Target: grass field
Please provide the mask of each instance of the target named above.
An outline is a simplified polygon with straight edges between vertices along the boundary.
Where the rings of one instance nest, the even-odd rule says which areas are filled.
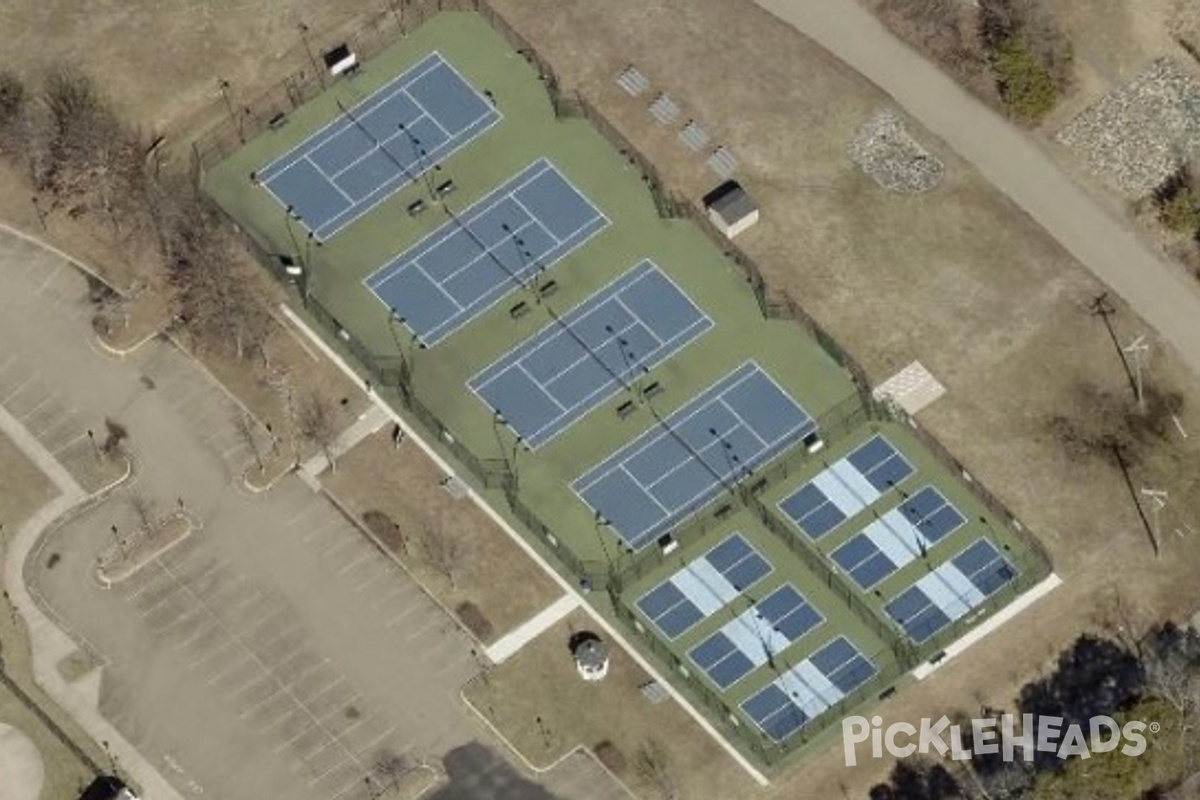
[[[612,555],[591,510],[572,493],[569,483],[751,357],[815,418],[821,421],[854,403],[855,387],[841,367],[794,323],[765,319],[740,270],[691,222],[661,219],[641,179],[612,146],[584,120],[558,120],[534,71],[474,14],[440,14],[345,81],[290,115],[287,123],[258,137],[205,174],[205,188],[229,213],[242,222],[269,251],[293,254],[310,272],[308,290],[357,344],[376,355],[410,360],[412,392],[437,416],[440,437],[480,458],[506,463],[519,477],[520,501],[554,532],[549,544],[599,573],[615,570],[664,577],[652,553]],[[492,130],[440,164],[439,181],[451,176],[459,187],[446,203],[459,211],[538,158],[547,158],[611,221],[608,227],[548,271],[560,292],[517,320],[505,311],[513,300],[499,303],[445,341],[427,350],[413,347],[393,327],[387,310],[363,284],[364,278],[447,219],[436,211],[412,218],[407,205],[427,193],[422,181],[396,193],[324,245],[311,245],[274,198],[250,181],[249,175],[338,115],[337,104],[352,105],[435,48],[476,86],[493,93],[505,118]],[[714,321],[714,328],[647,375],[665,389],[658,399],[622,417],[599,407],[533,453],[523,452],[480,400],[463,388],[473,374],[552,321],[550,310],[561,315],[645,257],[652,260]],[[774,581],[790,580],[829,620],[823,630],[844,632],[877,666],[880,676],[844,702],[847,706],[861,703],[894,682],[903,670],[896,665],[895,636],[885,641],[876,632],[891,628],[880,607],[922,573],[916,563],[885,580],[874,597],[862,596],[878,619],[857,617],[837,595],[858,589],[824,583],[777,535],[766,530],[748,512],[684,527],[682,557],[709,546],[735,527],[754,541],[776,567]],[[935,483],[971,522],[951,536],[927,562],[928,570],[985,532],[1022,564],[1023,579],[1041,577],[1046,565],[986,514],[968,490],[897,426],[897,444],[918,468],[922,482]],[[697,677],[689,687],[720,719],[770,679],[764,668],[729,692],[715,694]],[[807,461],[798,449],[784,459],[799,466],[755,483],[769,505],[819,470],[821,460]],[[702,626],[665,653],[651,642],[642,642],[669,662],[680,663],[687,648],[712,630]],[[863,424],[838,438],[825,461],[866,440],[875,430]],[[797,663],[832,637],[807,637],[787,651],[786,665]],[[931,656],[947,637],[941,635],[918,650],[921,658]],[[747,737],[761,758],[775,760],[753,733]],[[992,610],[1014,594],[1008,591],[987,606]],[[798,742],[813,738],[818,728],[810,725]],[[844,537],[866,523],[846,525]]]

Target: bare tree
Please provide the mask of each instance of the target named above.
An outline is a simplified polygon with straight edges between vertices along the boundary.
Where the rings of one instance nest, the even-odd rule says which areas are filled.
[[[443,576],[450,584],[452,588],[456,587],[460,572],[464,563],[466,552],[460,540],[446,533],[446,526],[439,520],[435,523],[423,525],[421,529],[420,540],[423,556],[427,564]]]
[[[110,418],[106,418],[104,422],[106,434],[103,442],[100,446],[100,452],[104,455],[111,458],[121,453],[125,441],[129,438],[128,430],[120,423]]]
[[[248,413],[242,411],[234,415],[233,422],[235,431],[239,439],[251,452],[260,473],[266,471],[262,452],[255,434],[255,423]]]
[[[1147,648],[1147,653],[1142,659],[1147,689],[1178,713],[1179,737],[1178,746],[1190,770],[1190,753],[1187,747],[1187,736],[1200,703],[1200,676],[1195,665],[1186,653],[1172,647],[1159,646]]]
[[[635,773],[644,784],[657,794],[661,800],[675,800],[677,795],[673,779],[669,771],[669,755],[657,740],[647,740],[636,751],[633,762]]]
[[[385,750],[377,753],[372,770],[372,774],[380,785],[383,792],[399,792],[404,775],[411,771],[415,765],[407,756]]]
[[[157,516],[153,502],[140,493],[135,492],[128,497],[128,504],[137,519],[139,529],[144,535],[152,532],[155,526]]]
[[[298,431],[303,438],[320,449],[327,460],[331,471],[335,471],[336,467],[334,450],[338,435],[335,406],[326,397],[317,393],[312,393],[307,396],[298,409],[297,423]]]

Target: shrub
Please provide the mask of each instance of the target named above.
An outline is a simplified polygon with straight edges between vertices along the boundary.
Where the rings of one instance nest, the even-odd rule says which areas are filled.
[[[627,767],[627,763],[624,755],[617,745],[609,740],[603,740],[594,746],[593,751],[598,761],[611,772],[619,776],[623,775]]]
[[[465,601],[456,606],[455,613],[461,623],[479,640],[483,642],[490,641],[494,635],[494,626],[478,606],[471,602]]]
[[[1194,236],[1200,235],[1200,196],[1194,188],[1189,186],[1183,188],[1161,204],[1159,211],[1159,220],[1169,229],[1178,233]]]
[[[1034,54],[1023,37],[1015,35],[1010,37],[993,52],[992,63],[1001,97],[1013,115],[1026,122],[1037,122],[1052,110],[1057,103],[1059,92],[1051,75]]]
[[[380,543],[393,552],[407,555],[407,542],[398,524],[394,522],[387,513],[377,510],[368,510],[362,516],[363,524]]]

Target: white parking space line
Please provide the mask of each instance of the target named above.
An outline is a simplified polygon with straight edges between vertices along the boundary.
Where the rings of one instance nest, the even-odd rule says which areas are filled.
[[[342,760],[337,762],[331,767],[325,770],[316,777],[309,781],[309,785],[311,788],[335,771],[353,763],[349,758],[343,758]]]
[[[362,544],[355,535],[346,533],[343,539],[332,546],[318,549],[318,556],[323,559],[331,557],[334,553],[344,549],[349,546],[362,546]]]
[[[230,639],[226,639],[223,643],[190,662],[187,666],[188,669],[195,669],[223,654],[226,650],[237,647],[237,643]]]
[[[382,580],[396,576],[396,570],[389,567],[384,567],[378,571],[375,575],[365,580],[361,581],[350,590],[356,594],[362,593]]]
[[[372,551],[366,550],[350,562],[340,568],[336,571],[335,576],[342,576],[369,560],[376,554]]]
[[[406,581],[396,585],[396,586],[370,604],[369,608],[373,611],[378,609],[395,599],[403,596],[408,597],[414,593],[415,585],[408,581]]]
[[[410,642],[425,635],[444,622],[443,614],[430,614],[428,619],[419,627],[406,633],[404,640]]]
[[[344,675],[338,674],[334,680],[315,693],[301,700],[302,704],[310,708],[317,699],[342,683],[346,680]]]
[[[390,629],[398,625],[421,609],[416,603],[408,606],[390,618],[385,624],[385,628]]]
[[[47,394],[30,409],[25,414],[17,417],[21,422],[25,423],[46,404],[51,402],[55,399],[52,394]],[[29,426],[27,423],[26,425],[27,429]]]
[[[15,397],[27,388],[36,380],[37,374],[36,372],[30,374],[18,387],[17,389],[11,392],[0,401],[0,405],[4,405],[7,406]]]
[[[296,523],[313,513],[320,510],[324,507],[322,502],[312,501],[304,508],[287,520],[285,524],[290,527],[295,525]]]
[[[220,669],[214,673],[210,673],[206,680],[206,684],[213,687],[219,681],[252,663],[249,659],[244,657],[225,665]]]

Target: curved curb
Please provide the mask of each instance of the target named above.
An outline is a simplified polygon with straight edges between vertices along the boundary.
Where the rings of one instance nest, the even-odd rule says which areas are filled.
[[[119,348],[107,343],[100,334],[93,332],[91,339],[99,349],[93,348],[98,354],[119,359],[124,359],[160,335],[160,330],[156,328],[128,348]]]
[[[33,681],[96,742],[106,742],[108,750],[118,758],[149,800],[184,800],[182,796],[100,712],[93,697],[65,680],[57,669],[58,662],[79,648],[79,644],[39,607],[24,580],[23,569],[27,559],[41,542],[46,531],[58,521],[93,500],[67,471],[13,416],[0,406],[0,429],[54,483],[60,494],[35,512],[18,527],[8,546],[3,565],[3,582],[9,594],[9,600],[19,623],[23,623],[28,639]]]

